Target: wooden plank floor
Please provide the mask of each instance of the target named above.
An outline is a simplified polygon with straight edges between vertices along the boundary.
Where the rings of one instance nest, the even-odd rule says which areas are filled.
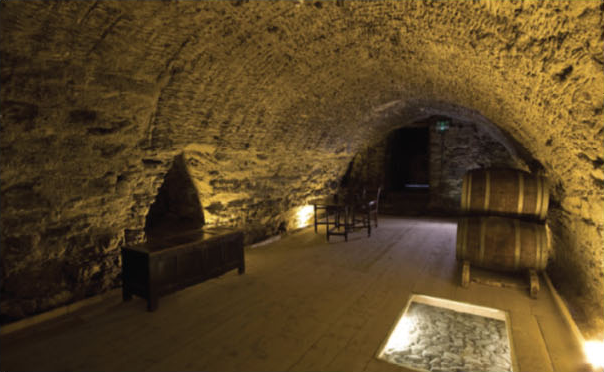
[[[455,259],[456,224],[453,220],[384,218],[368,239],[364,231],[354,233],[346,243],[340,236],[327,243],[321,229],[318,235],[310,227],[269,245],[246,250],[247,273],[240,276],[235,271],[160,299],[158,312],[148,313],[144,300],[136,298],[126,304],[114,298],[104,303],[29,329],[4,336],[0,340],[2,370],[114,371],[121,370],[303,371],[402,371],[406,369],[376,359],[375,355],[412,293],[420,293],[509,311],[517,363],[521,371],[570,371],[579,365],[581,355],[555,306],[547,287],[542,283],[539,300],[529,299],[527,291],[517,288],[500,288],[473,283],[466,289],[459,287],[460,270]]]

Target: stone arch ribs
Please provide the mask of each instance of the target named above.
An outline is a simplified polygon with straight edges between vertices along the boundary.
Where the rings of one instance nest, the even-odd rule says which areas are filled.
[[[384,186],[383,190],[385,198],[390,199],[383,206],[384,211],[391,213],[412,213],[419,214],[428,209],[440,213],[457,213],[461,196],[461,181],[465,172],[470,169],[483,166],[500,166],[540,172],[544,167],[519,140],[527,140],[521,136],[517,141],[504,125],[509,123],[496,124],[477,110],[441,101],[414,100],[388,102],[372,110],[366,120],[366,126],[371,127],[374,132],[374,137],[358,150],[349,166],[350,172],[343,180],[353,179],[353,183],[369,184],[376,181]],[[404,139],[410,135],[412,128],[423,128],[427,130],[425,161],[416,171],[427,170],[429,182],[416,182],[420,184],[429,184],[430,189],[411,189],[403,186],[404,181],[392,182],[394,175],[400,175],[408,171],[416,162],[409,159],[411,155],[420,156],[415,160],[422,161],[422,155],[409,153],[403,155],[395,148],[411,148],[418,139],[406,144]],[[435,125],[438,120],[446,118],[453,123],[449,134],[438,134]],[[401,130],[406,131],[403,136]]]
[[[182,153],[175,157],[171,167],[164,177],[164,181],[159,189],[154,202],[150,206],[149,211],[146,217],[145,232],[148,237],[152,238],[161,234],[170,234],[180,230],[195,229],[202,227],[205,222],[204,215],[198,192],[188,171],[184,158],[184,154]]]
[[[2,101],[19,103],[2,122],[2,189],[31,185],[50,206],[39,212],[40,205],[19,207],[20,191],[13,209],[2,208],[3,239],[51,227],[46,216],[54,215],[61,226],[77,219],[82,225],[57,237],[57,246],[64,246],[75,233],[88,236],[89,225],[110,226],[117,240],[126,228],[126,241],[136,237],[166,169],[165,158],[184,150],[188,172],[203,200],[206,224],[256,223],[272,234],[296,202],[329,192],[344,173],[353,155],[397,127],[437,114],[476,123],[510,135],[501,141],[524,157],[539,159],[555,186],[560,225],[558,252],[568,258],[560,262],[560,283],[571,280],[578,284],[566,293],[586,293],[587,301],[602,310],[604,277],[595,262],[602,262],[603,192],[601,115],[604,88],[601,57],[602,10],[598,2],[569,0],[561,2],[426,2],[422,1],[346,2],[323,2],[319,8],[313,2],[253,1],[234,6],[226,1],[198,2],[3,2],[1,17]],[[88,120],[70,120],[70,112],[95,111],[97,122],[133,123],[118,134],[87,130]],[[15,265],[25,265],[34,256],[23,252],[15,257]],[[34,263],[39,265],[52,254],[44,247]],[[19,311],[29,308],[29,299],[15,299]],[[47,295],[65,299],[57,286]],[[128,171],[113,174],[128,158]],[[69,259],[62,252],[57,255],[61,265]],[[114,271],[104,277],[109,282],[118,276]]]
[[[501,126],[492,121],[477,110],[441,101],[415,101],[411,100],[401,101],[392,101],[375,108],[366,120],[376,126],[381,137],[385,138],[392,130],[419,122],[425,121],[429,118],[439,116],[451,118],[461,122],[477,124],[505,147],[511,155],[523,161],[532,172],[542,172],[544,168],[540,161],[531,153],[527,146]]]

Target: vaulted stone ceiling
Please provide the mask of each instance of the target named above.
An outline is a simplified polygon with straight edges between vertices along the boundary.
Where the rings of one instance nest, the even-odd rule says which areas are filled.
[[[292,225],[294,211],[311,197],[333,192],[356,151],[385,137],[391,129],[437,114],[487,125],[518,146],[517,151],[551,180],[552,203],[550,215],[556,256],[551,273],[572,302],[586,308],[587,330],[599,329],[603,298],[602,243],[604,227],[603,110],[604,103],[603,6],[601,1],[424,1],[366,2],[339,1],[156,1],[140,2],[118,1],[4,1],[0,3],[2,104],[1,150],[3,319],[15,319],[108,289],[119,281],[119,246],[142,239],[146,215],[175,156],[183,153],[204,208],[206,223],[243,226],[250,241]]]

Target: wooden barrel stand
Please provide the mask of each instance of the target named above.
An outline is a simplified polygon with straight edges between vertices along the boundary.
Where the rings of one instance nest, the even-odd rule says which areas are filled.
[[[538,272],[546,268],[549,250],[545,224],[528,222],[504,217],[489,216],[487,217],[469,217],[461,218],[458,225],[457,236],[456,257],[462,264],[462,272],[461,283],[462,287],[468,287],[471,280],[470,269],[471,265],[498,271],[526,271],[529,277],[531,297],[536,298],[539,291]]]

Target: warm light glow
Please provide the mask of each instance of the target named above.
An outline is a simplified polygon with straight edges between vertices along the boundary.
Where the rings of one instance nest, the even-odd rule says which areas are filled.
[[[413,316],[405,315],[399,322],[391,334],[384,349],[392,349],[401,350],[406,349],[409,344],[413,341],[410,337],[415,326],[415,320]]]
[[[587,360],[593,367],[600,368],[604,368],[604,342],[600,341],[586,341],[584,344],[584,352],[587,358]]]
[[[296,213],[296,228],[300,228],[308,226],[311,222],[311,218],[312,219],[314,215],[314,211],[313,206],[309,205],[301,207],[300,206]]]

